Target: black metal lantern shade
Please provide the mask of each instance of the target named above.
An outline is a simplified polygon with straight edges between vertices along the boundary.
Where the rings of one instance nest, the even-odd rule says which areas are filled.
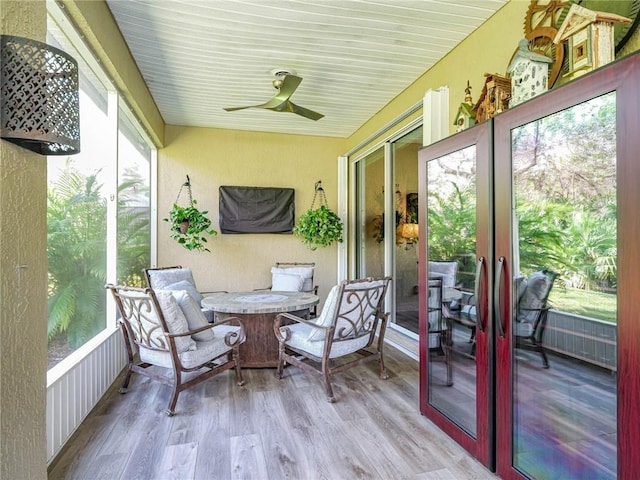
[[[0,35],[0,138],[11,142],[43,155],[68,155],[80,153],[79,100],[78,67],[76,61],[63,51],[38,41],[14,36]]]

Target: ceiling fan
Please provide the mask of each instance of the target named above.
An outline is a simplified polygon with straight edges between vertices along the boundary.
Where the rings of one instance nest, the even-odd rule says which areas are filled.
[[[302,81],[301,77],[295,75],[295,72],[278,69],[271,72],[276,76],[272,83],[278,92],[275,96],[265,103],[257,105],[238,107],[228,107],[223,109],[226,111],[234,111],[249,108],[259,108],[282,112],[288,112],[297,114],[315,121],[321,119],[324,115],[313,111],[290,102],[290,98]]]

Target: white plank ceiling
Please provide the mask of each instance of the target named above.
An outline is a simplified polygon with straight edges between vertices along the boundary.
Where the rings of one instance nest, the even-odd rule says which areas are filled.
[[[108,0],[108,4],[167,124],[342,137],[347,137],[445,55],[503,5],[506,0],[148,0]],[[274,69],[293,69],[303,80],[291,98],[294,103],[324,114],[324,118],[314,121],[297,115],[252,108],[228,113],[223,108],[264,103],[277,93],[272,84]]]

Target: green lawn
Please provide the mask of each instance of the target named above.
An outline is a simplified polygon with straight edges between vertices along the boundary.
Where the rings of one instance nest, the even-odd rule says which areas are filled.
[[[570,288],[554,287],[551,292],[549,299],[552,308],[557,310],[564,311],[615,323],[617,319],[616,313],[617,309],[616,295]]]

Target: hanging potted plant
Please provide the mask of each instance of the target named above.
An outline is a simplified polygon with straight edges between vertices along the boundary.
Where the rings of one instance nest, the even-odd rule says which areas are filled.
[[[319,246],[324,247],[332,245],[335,242],[342,242],[343,223],[340,219],[327,205],[326,196],[319,180],[315,186],[315,191],[313,201],[310,209],[301,216],[298,223],[293,229],[293,233],[311,250],[316,250]],[[320,194],[320,206],[315,209],[315,203],[319,192]]]
[[[201,211],[196,207],[197,201],[192,198],[190,180],[187,175],[187,180],[181,187],[173,207],[169,213],[169,217],[162,220],[170,223],[170,236],[186,249],[191,250],[210,251],[205,245],[207,239],[205,235],[212,236],[217,235],[217,231],[211,228],[211,220],[207,217],[208,211]],[[188,205],[184,208],[178,204],[183,187],[187,187],[187,191],[189,199]]]

